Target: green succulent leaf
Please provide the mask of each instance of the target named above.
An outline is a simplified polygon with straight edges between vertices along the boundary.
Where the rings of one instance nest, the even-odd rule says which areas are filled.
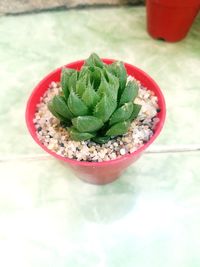
[[[109,82],[108,75],[108,71],[109,73],[107,66],[108,66],[106,63],[102,69],[102,74],[101,72],[102,76],[104,76],[107,82]]]
[[[53,99],[52,101],[53,105],[55,111],[63,117],[67,119],[71,119],[73,116],[73,115],[70,111],[68,107],[64,97],[59,95],[56,95]]]
[[[69,88],[69,80],[71,76],[74,72],[77,72],[73,69],[65,68],[63,68],[61,74],[61,84],[62,90],[66,99],[68,99],[69,93],[70,93]]]
[[[73,127],[70,127],[69,129],[69,133],[71,138],[76,141],[81,141],[88,140],[95,136],[95,133],[90,133],[86,132],[82,133],[78,131],[78,130]]]
[[[79,72],[79,78],[83,78],[81,77],[87,76],[90,71],[89,72],[89,67],[87,66],[82,66],[81,70]]]
[[[123,105],[125,103],[132,101],[137,97],[138,93],[139,87],[137,83],[133,81],[129,81],[124,90],[121,96],[120,103],[118,104]]]
[[[68,83],[69,91],[74,90],[75,92],[76,88],[76,85],[78,77],[78,72],[77,71],[73,72],[71,76],[70,75]]]
[[[94,67],[94,70],[90,72],[90,81],[93,86],[95,90],[97,90],[101,82],[101,80],[102,70],[98,67]]]
[[[94,116],[99,118],[104,122],[108,121],[110,117],[115,110],[117,106],[117,100],[116,102],[113,98],[109,97],[105,94],[97,104],[94,110],[93,114]]]
[[[108,71],[117,77],[117,68],[116,63],[118,62],[115,62],[111,64],[107,64],[105,67]]]
[[[118,89],[119,84],[115,79],[115,78],[112,74],[108,73],[109,77],[109,78],[111,82],[108,82],[105,77],[105,76],[102,75],[101,78],[101,82],[99,87],[97,91],[98,95],[102,96],[107,95],[110,99],[110,97],[115,100],[117,101]]]
[[[89,83],[85,90],[85,91],[82,96],[83,103],[84,102],[87,106],[88,108],[93,109],[96,105],[100,98],[98,94],[96,92],[92,87],[90,83]]]
[[[99,57],[96,53],[92,53],[88,59],[86,60],[84,65],[87,66],[93,67],[96,66],[100,68],[103,68],[103,63]]]
[[[107,74],[109,82],[110,88],[109,87],[110,91],[110,92],[113,98],[117,100],[118,93],[119,87],[119,82],[118,78],[111,74],[112,73],[107,72]]]
[[[83,101],[79,98],[77,94],[72,90],[70,93],[68,100],[68,106],[70,110],[74,116],[82,116],[87,115],[89,111],[88,108]]]
[[[109,95],[109,85],[104,76],[102,74],[101,79],[100,85],[97,91],[98,95],[101,97],[105,95]]]
[[[76,129],[80,132],[94,132],[100,129],[103,125],[103,124],[102,120],[93,116],[80,116],[72,119],[72,123]]]
[[[131,102],[127,103],[126,103],[115,111],[112,115],[110,119],[110,120],[109,124],[112,125],[118,122],[124,121],[129,119],[133,111],[133,103]]]
[[[119,81],[119,95],[120,97],[126,85],[127,78],[127,74],[126,69],[123,63],[124,62],[115,61],[117,62],[115,62],[111,64],[107,66],[109,67],[107,67],[110,72],[117,77],[118,77]]]
[[[125,134],[127,132],[130,125],[130,121],[128,120],[129,121],[125,121],[117,123],[112,126],[111,127],[106,133],[107,136],[115,136]]]
[[[131,121],[137,118],[137,116],[138,116],[142,106],[138,104],[135,104],[134,102],[133,107],[133,111],[130,117],[130,119]]]
[[[48,108],[49,110],[52,114],[54,116],[61,121],[66,121],[66,118],[65,118],[59,114],[55,111],[54,106],[52,101],[49,101],[48,104]]]
[[[87,85],[87,79],[86,75],[84,76],[83,76],[77,81],[76,86],[76,92],[79,97],[83,97],[82,96],[86,89]]]
[[[99,144],[103,144],[109,141],[110,140],[110,136],[101,136],[103,137],[99,136],[95,136],[97,137],[92,138],[92,142],[93,141]]]

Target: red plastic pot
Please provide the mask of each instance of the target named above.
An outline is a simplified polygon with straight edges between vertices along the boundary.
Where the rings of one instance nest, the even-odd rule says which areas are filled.
[[[142,152],[154,141],[159,134],[163,126],[165,118],[166,112],[165,101],[161,91],[158,85],[146,73],[132,65],[125,63],[125,66],[128,74],[133,76],[140,81],[142,85],[148,88],[154,92],[158,98],[158,103],[161,110],[158,115],[160,120],[156,127],[154,135],[151,138],[146,144],[136,151],[130,154],[122,156],[121,158],[104,162],[81,162],[71,159],[63,157],[50,150],[40,142],[37,136],[33,120],[36,110],[36,106],[40,101],[40,99],[48,88],[50,83],[53,81],[58,82],[60,81],[61,67],[52,72],[48,75],[36,86],[31,95],[28,101],[26,111],[26,122],[30,133],[35,141],[47,152],[56,158],[65,162],[74,171],[77,176],[86,181],[90,183],[97,184],[106,184],[111,182],[118,178],[125,169],[137,159],[141,156]],[[69,68],[80,70],[85,60],[81,60],[65,65]],[[111,64],[115,60],[107,59],[102,60],[107,64]]]
[[[200,6],[200,0],[146,0],[147,20],[147,28],[149,33],[153,38],[165,40],[169,42],[174,42],[179,41],[184,38],[187,34],[195,18],[198,13]]]

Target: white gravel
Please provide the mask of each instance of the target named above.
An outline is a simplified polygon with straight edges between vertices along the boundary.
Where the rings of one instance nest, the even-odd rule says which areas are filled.
[[[74,141],[70,139],[67,129],[61,127],[58,120],[51,114],[47,107],[47,103],[52,99],[54,95],[58,94],[61,89],[59,83],[52,82],[42,98],[41,96],[41,101],[37,106],[37,110],[35,115],[34,122],[38,138],[41,142],[43,144],[51,150],[64,157],[66,157],[80,161],[88,161],[99,162],[112,160],[120,157],[126,154],[134,152],[150,139],[153,134],[155,127],[159,120],[156,116],[159,110],[157,97],[155,96],[153,92],[141,86],[139,82],[137,81],[139,85],[139,93],[134,102],[142,105],[142,107],[138,117],[132,123],[127,133],[112,140],[102,145],[97,144],[91,141]],[[128,80],[134,79],[133,77],[129,76]]]

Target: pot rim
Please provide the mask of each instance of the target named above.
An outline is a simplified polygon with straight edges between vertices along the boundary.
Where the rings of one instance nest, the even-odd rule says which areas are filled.
[[[48,153],[56,158],[72,165],[75,165],[91,167],[96,167],[105,166],[122,162],[133,157],[137,157],[157,138],[163,128],[166,116],[166,106],[164,97],[162,92],[160,88],[157,84],[147,73],[131,64],[124,62],[125,67],[130,67],[130,68],[134,67],[134,69],[138,71],[141,75],[146,77],[152,83],[159,95],[160,96],[156,95],[162,107],[162,113],[159,121],[156,128],[155,132],[148,142],[143,145],[135,151],[129,154],[123,155],[119,158],[107,161],[99,162],[78,161],[74,159],[67,158],[59,155],[49,149],[39,141],[38,137],[37,137],[35,129],[32,127],[32,123],[29,118],[29,111],[32,104],[33,98],[42,84],[54,74],[59,71],[64,67],[68,67],[69,68],[75,65],[79,65],[83,64],[85,60],[78,60],[62,66],[54,70],[47,75],[36,85],[31,94],[28,100],[26,107],[25,118],[27,127],[32,137],[39,146]],[[109,64],[117,60],[105,58],[101,58],[105,64]]]
[[[200,1],[198,0],[171,0],[173,1],[165,0],[148,0],[145,2],[152,3],[157,4],[157,5],[170,8],[180,8],[178,9],[182,8],[186,9],[187,8],[200,8]]]

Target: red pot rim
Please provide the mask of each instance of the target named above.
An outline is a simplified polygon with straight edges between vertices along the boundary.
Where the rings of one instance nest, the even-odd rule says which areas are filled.
[[[63,157],[50,150],[44,145],[40,142],[37,136],[33,121],[30,121],[30,116],[29,112],[31,105],[32,107],[32,102],[33,98],[42,84],[54,74],[61,70],[62,66],[51,72],[42,79],[34,89],[31,94],[29,98],[27,103],[25,116],[27,127],[31,135],[37,144],[44,150],[56,158],[72,165],[75,165],[91,167],[97,167],[109,165],[112,163],[119,163],[134,156],[135,157],[139,156],[157,137],[160,133],[163,127],[165,121],[166,115],[166,106],[164,97],[159,87],[155,81],[147,74],[142,70],[128,63],[124,63],[125,67],[129,67],[133,68],[143,76],[150,80],[156,90],[156,94],[162,107],[162,114],[155,130],[155,132],[148,142],[141,147],[135,151],[129,154],[127,154],[116,159],[102,162],[96,162],[78,161],[74,159],[70,159],[65,157]],[[79,66],[83,64],[85,60],[80,60],[68,64],[63,66],[70,68],[75,65]],[[104,63],[109,64],[117,60],[112,59],[102,58]]]
[[[200,5],[200,1],[198,0],[146,0],[149,2],[168,7],[173,7],[171,8],[176,7],[174,8],[178,7],[180,8],[193,7],[199,7]]]

